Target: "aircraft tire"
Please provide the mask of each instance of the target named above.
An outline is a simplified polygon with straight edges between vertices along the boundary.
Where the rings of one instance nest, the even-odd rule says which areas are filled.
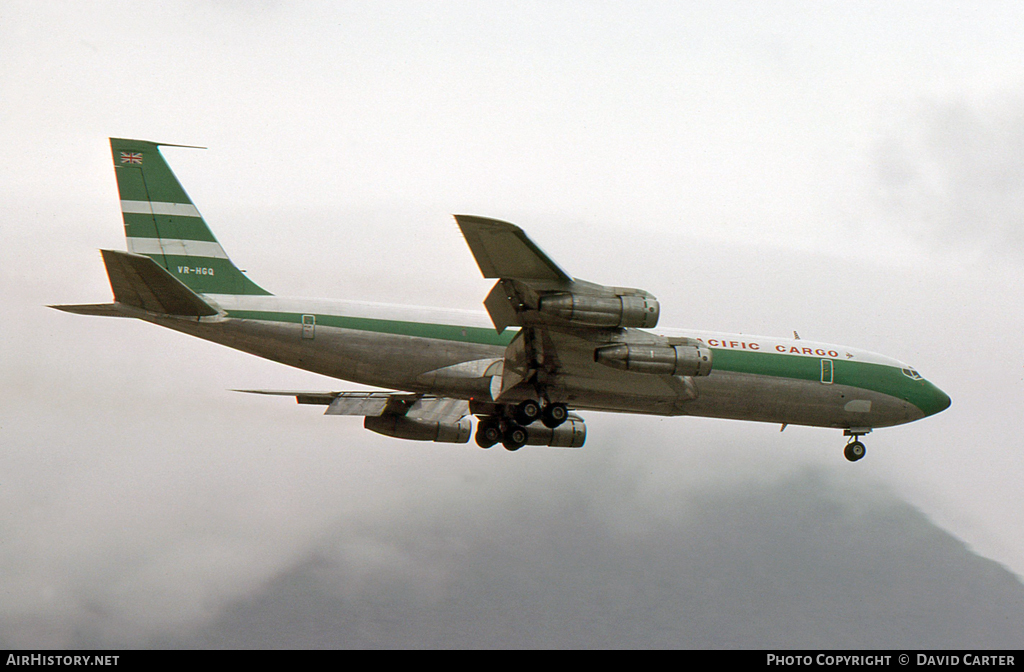
[[[540,406],[535,400],[525,400],[516,407],[513,414],[517,423],[525,427],[531,424],[542,416],[542,411]]]
[[[514,451],[518,450],[526,444],[528,437],[528,430],[521,426],[509,423],[504,432],[502,438],[502,443],[505,448],[510,451]]]
[[[856,440],[849,443],[844,450],[844,455],[846,459],[852,462],[855,462],[861,459],[865,456],[866,450],[864,444]]]
[[[502,433],[498,423],[493,420],[487,419],[481,419],[478,423],[476,435],[475,439],[478,446],[487,449],[492,447],[502,439]]]
[[[544,408],[542,415],[542,422],[547,428],[554,429],[564,423],[568,416],[568,408],[563,404],[550,404]]]

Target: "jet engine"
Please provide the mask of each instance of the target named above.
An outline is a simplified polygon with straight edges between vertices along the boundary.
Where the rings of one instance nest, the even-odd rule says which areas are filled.
[[[660,305],[654,297],[633,295],[598,296],[570,293],[557,293],[543,296],[539,299],[538,312],[585,326],[603,327],[650,328],[657,326],[660,313]]]
[[[707,376],[712,370],[712,354],[710,349],[702,343],[697,342],[693,344],[669,346],[622,344],[600,347],[595,350],[594,357],[596,362],[610,367],[633,372],[662,375],[697,376]]]
[[[374,432],[387,436],[404,439],[452,443],[468,443],[472,430],[472,423],[468,415],[453,423],[446,423],[414,419],[398,415],[383,415],[381,416],[365,416],[364,421],[364,427]]]
[[[586,427],[582,418],[571,414],[562,424],[553,429],[547,427],[539,423],[529,425],[527,444],[553,447],[576,448],[582,447],[586,439]]]

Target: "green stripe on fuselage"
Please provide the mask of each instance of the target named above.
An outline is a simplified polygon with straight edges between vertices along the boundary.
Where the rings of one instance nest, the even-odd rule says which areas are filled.
[[[795,355],[713,348],[713,370],[738,372],[821,382],[822,360],[829,359],[832,363],[832,384],[844,385],[878,392],[902,399],[914,405],[928,416],[948,407],[948,400],[943,404],[942,395],[932,384],[925,380],[914,380],[904,374],[900,368],[883,364],[827,358],[819,358]]]
[[[833,384],[849,386],[887,394],[905,400],[919,408],[927,415],[943,410],[949,404],[936,397],[937,389],[926,380],[914,380],[904,375],[899,368],[882,364],[795,355],[713,348],[713,371],[726,371],[759,375],[821,382],[821,359],[831,359],[833,370]],[[518,332],[508,330],[499,335],[493,328],[437,324],[408,321],[316,314],[316,325],[323,326],[506,347]],[[266,311],[229,311],[229,318],[263,320],[301,324],[303,314]]]
[[[500,335],[492,328],[426,323],[396,320],[315,314],[316,325],[373,332],[506,347],[517,332],[507,330]],[[293,313],[244,310],[240,311],[230,311],[228,316],[233,318],[295,323],[301,324],[304,313]]]

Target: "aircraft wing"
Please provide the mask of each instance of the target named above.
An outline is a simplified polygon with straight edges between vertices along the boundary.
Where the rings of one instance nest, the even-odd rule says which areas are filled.
[[[541,326],[551,329],[574,330],[656,326],[660,309],[657,300],[647,292],[639,289],[603,286],[573,278],[549,257],[516,225],[498,220],[466,215],[455,215],[456,220],[484,277],[500,279],[484,302],[499,333],[509,326]]]
[[[624,377],[613,369],[631,370],[636,359],[656,357],[650,346],[659,347],[659,357],[676,345],[663,338],[642,332],[626,332],[632,328],[651,328],[657,325],[660,309],[659,303],[650,293],[639,289],[605,286],[574,278],[558,265],[517,226],[507,222],[475,216],[455,215],[456,220],[483,275],[499,279],[483,302],[498,333],[513,325],[521,328],[505,351],[500,387],[492,384],[493,399],[515,399],[518,393],[509,393],[518,388],[526,397],[533,390],[576,384],[571,379],[586,379],[585,387],[595,389],[602,385],[620,393],[630,393],[629,385],[636,385],[638,392],[650,387],[650,381]],[[691,386],[669,394],[685,399],[694,398]],[[646,355],[626,342],[636,343],[650,350]],[[683,383],[665,380],[666,385],[678,387]]]
[[[272,390],[235,390],[240,392],[279,396],[294,396],[298,404],[327,405],[325,415],[363,416],[365,428],[385,435],[408,439],[460,443],[468,442],[471,430],[469,402],[464,400],[411,393],[382,391],[364,392],[319,392]]]
[[[468,215],[457,215],[456,219],[484,277],[489,278],[510,278],[568,283],[572,283],[573,279],[541,250],[518,226],[498,220]]]
[[[363,393],[341,392],[336,395],[325,412],[326,415],[399,416],[412,420],[443,423],[454,423],[469,414],[469,402],[464,400],[405,393]]]
[[[469,401],[412,393],[385,391],[357,392],[346,392],[342,391],[322,392],[278,390],[234,390],[239,392],[279,396],[294,396],[298,404],[319,405],[328,405],[324,415],[374,416],[391,415],[403,416],[412,419],[439,422],[454,422],[469,414]]]

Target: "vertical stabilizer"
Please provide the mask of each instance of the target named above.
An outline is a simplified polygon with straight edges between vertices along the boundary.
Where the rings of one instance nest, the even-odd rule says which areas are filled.
[[[159,143],[137,140],[111,138],[110,140],[129,252],[151,258],[192,291],[199,293],[230,294],[269,294],[246,277],[231,261],[159,152]]]

